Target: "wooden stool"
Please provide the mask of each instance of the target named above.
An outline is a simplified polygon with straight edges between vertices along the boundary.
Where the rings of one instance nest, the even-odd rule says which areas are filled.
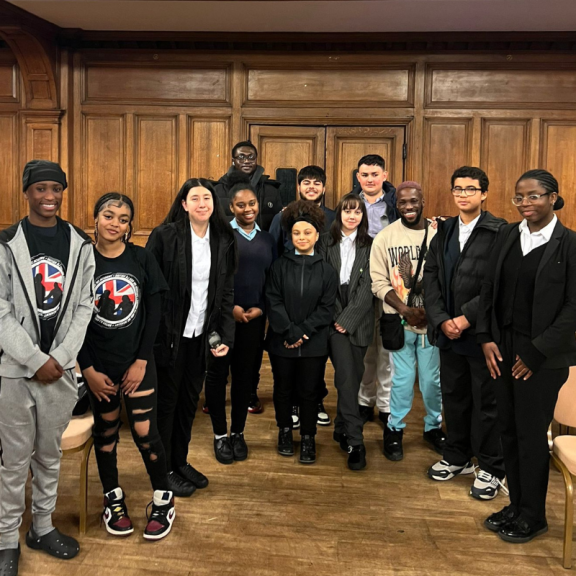
[[[93,444],[92,431],[94,420],[92,412],[87,412],[85,415],[73,417],[63,435],[61,448],[64,455],[80,452],[82,452],[80,475],[80,493],[79,534],[85,534],[86,530],[87,512],[88,472],[89,456]]]

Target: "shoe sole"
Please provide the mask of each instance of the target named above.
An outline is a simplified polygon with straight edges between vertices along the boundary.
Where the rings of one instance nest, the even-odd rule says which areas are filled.
[[[296,424],[293,423],[292,428],[294,429],[298,429],[300,428],[300,424],[299,422]]]
[[[498,536],[503,540],[510,543],[515,543],[519,544],[526,543],[530,541],[536,537],[545,533],[548,531],[548,526],[547,526],[537,531],[528,537],[520,538],[513,538],[499,532],[498,531]]]
[[[314,464],[316,460],[310,460],[304,461],[300,459],[299,458],[299,462],[302,464],[308,465],[309,464]]]
[[[233,460],[236,461],[245,461],[248,457],[247,453],[246,455],[242,457],[238,457],[234,456]]]
[[[398,455],[390,454],[386,452],[384,452],[384,455],[388,460],[393,461],[401,461],[403,458],[403,454]]]
[[[471,490],[469,493],[471,497],[477,500],[484,501],[488,501],[494,499],[498,494],[498,490],[494,495],[490,496],[480,495],[475,495]]]
[[[356,471],[362,470],[362,469],[366,468],[367,462],[366,464],[366,460],[364,460],[364,461],[358,464],[352,464],[354,465],[348,464],[348,468],[351,470]]]
[[[448,481],[459,475],[469,475],[474,473],[474,469],[473,467],[469,469],[465,468],[463,468],[461,472],[457,472],[448,477],[445,478],[435,477],[432,472],[431,474],[429,469],[427,472],[427,476],[431,479],[435,481]]]
[[[327,426],[331,425],[331,420],[327,422],[325,422],[317,421],[317,425],[322,426]]]
[[[486,520],[483,523],[484,527],[491,531],[492,532],[496,533],[504,526],[496,526],[490,523]]]
[[[173,519],[168,528],[167,531],[166,531],[159,535],[148,535],[144,532],[143,536],[145,540],[153,541],[157,541],[162,539],[166,537],[171,531],[172,526],[176,516],[175,512],[174,514]]]
[[[294,451],[289,452],[285,452],[283,451],[277,450],[278,454],[282,455],[280,456],[289,457],[294,456]]]
[[[263,410],[262,408],[258,409],[250,409],[249,407],[248,412],[251,414],[259,414],[263,412]]]
[[[134,532],[134,528],[133,527],[129,530],[125,531],[117,531],[105,524],[106,531],[110,534],[116,536],[127,536],[133,533]]]

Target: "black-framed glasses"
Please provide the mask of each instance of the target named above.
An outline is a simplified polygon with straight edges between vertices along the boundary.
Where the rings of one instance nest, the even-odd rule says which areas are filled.
[[[453,187],[451,190],[452,194],[456,196],[460,196],[464,193],[465,196],[469,197],[474,196],[477,192],[481,191],[481,188],[478,188],[470,186],[465,188],[457,187]]]
[[[551,192],[547,192],[542,194],[531,194],[527,196],[516,196],[511,199],[513,204],[518,207],[523,204],[524,200],[528,200],[528,204],[532,204],[538,201],[542,197],[551,194]]]
[[[233,159],[237,160],[242,163],[245,162],[249,161],[251,162],[256,160],[257,156],[257,155],[253,153],[248,155],[240,154]]]

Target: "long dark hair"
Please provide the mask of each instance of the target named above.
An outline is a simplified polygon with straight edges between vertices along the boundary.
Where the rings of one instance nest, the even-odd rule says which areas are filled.
[[[359,195],[351,192],[341,198],[337,206],[335,219],[330,228],[331,247],[341,242],[342,238],[342,220],[341,215],[344,210],[360,208],[362,215],[362,219],[357,229],[356,243],[360,248],[372,245],[372,239],[368,233],[369,224],[367,211],[364,202]]]
[[[209,219],[211,229],[220,237],[228,238],[234,242],[234,237],[233,232],[226,218],[218,196],[211,181],[203,178],[191,178],[184,183],[180,189],[163,223],[164,224],[174,223],[189,220],[188,214],[182,206],[182,202],[186,200],[189,192],[192,188],[198,187],[202,187],[206,189],[211,193],[213,202],[213,211]]]
[[[545,189],[547,193],[556,193],[558,194],[556,202],[553,205],[553,210],[559,210],[563,208],[565,203],[563,198],[559,195],[559,186],[555,177],[548,171],[541,169],[534,169],[526,172],[520,177],[516,183],[516,185],[523,180],[534,179]]]
[[[127,196],[118,192],[109,192],[100,197],[96,203],[94,209],[94,219],[96,219],[99,213],[110,203],[122,206],[122,204],[129,206],[130,212],[129,229],[127,235],[122,238],[123,242],[128,243],[131,237],[133,229],[132,224],[135,212],[132,200]],[[98,241],[98,235],[97,228],[95,225],[95,240]]]

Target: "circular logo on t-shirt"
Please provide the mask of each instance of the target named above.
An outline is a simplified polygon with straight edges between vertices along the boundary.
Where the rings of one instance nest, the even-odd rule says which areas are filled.
[[[95,322],[106,328],[124,328],[132,323],[136,315],[139,304],[139,291],[137,279],[130,274],[112,273],[97,278],[95,284],[95,296],[94,305],[96,313],[94,318]]]
[[[48,320],[54,318],[57,314],[60,307],[65,279],[65,272],[63,264],[58,260],[45,255],[39,255],[31,261],[38,315],[41,320]]]

